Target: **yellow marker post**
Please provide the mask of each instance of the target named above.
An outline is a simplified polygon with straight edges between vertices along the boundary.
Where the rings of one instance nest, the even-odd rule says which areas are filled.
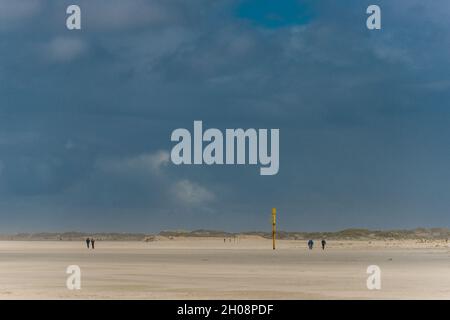
[[[275,250],[276,246],[275,247],[276,230],[276,208],[272,208],[272,230],[273,246],[273,250]]]

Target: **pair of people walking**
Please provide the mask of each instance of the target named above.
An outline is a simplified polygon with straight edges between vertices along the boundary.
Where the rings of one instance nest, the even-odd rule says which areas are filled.
[[[314,245],[314,242],[311,238],[308,242],[308,247],[311,251],[312,250]],[[325,250],[326,242],[325,238],[324,240],[323,238],[321,242],[322,248],[324,250]]]
[[[87,238],[86,241],[87,248],[89,249],[91,245],[92,250],[93,249],[95,249],[95,239],[93,238]]]

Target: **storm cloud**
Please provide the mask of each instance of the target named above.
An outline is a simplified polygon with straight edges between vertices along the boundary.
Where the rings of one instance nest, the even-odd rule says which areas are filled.
[[[209,1],[205,0],[183,1],[77,1],[82,10],[82,31],[70,31],[65,28],[66,7],[73,2],[36,0],[18,1],[0,1],[0,232],[65,230],[122,231],[158,231],[162,229],[209,228],[231,230],[267,229],[271,207],[278,207],[280,228],[287,230],[332,230],[351,227],[386,228],[410,228],[420,226],[450,226],[448,190],[450,186],[450,111],[448,107],[450,88],[450,13],[448,1],[377,1],[382,10],[382,30],[368,31],[365,24],[368,1],[313,1],[289,0],[280,5],[275,1]],[[190,127],[194,120],[202,120],[206,128],[280,128],[280,170],[277,176],[259,176],[253,166],[175,166],[169,162],[170,134],[174,129]]]

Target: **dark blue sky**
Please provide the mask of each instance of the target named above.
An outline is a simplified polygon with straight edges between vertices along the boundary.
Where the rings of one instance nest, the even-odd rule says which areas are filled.
[[[54,1],[34,0],[22,1],[0,0],[0,232],[73,230],[154,232],[163,229],[213,228],[232,231],[269,229],[271,207],[277,207],[279,228],[286,230],[333,230],[354,227],[381,228],[450,227],[450,99],[450,4],[447,0],[351,1],[257,1],[205,0],[181,1],[107,0]],[[204,127],[229,128],[280,128],[280,170],[277,176],[260,176],[256,166],[173,166],[168,159],[171,132],[177,128],[192,128],[193,120],[203,120]],[[76,3],[82,8],[82,31],[69,31],[65,28],[66,6]],[[369,4],[379,4],[382,10],[382,31],[369,31],[366,27],[366,9]]]

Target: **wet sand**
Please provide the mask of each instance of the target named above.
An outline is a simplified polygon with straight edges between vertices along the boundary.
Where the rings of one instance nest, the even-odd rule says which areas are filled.
[[[438,241],[426,243],[415,241],[330,241],[327,249],[323,252],[318,245],[311,251],[306,248],[306,241],[278,241],[278,250],[272,251],[270,240],[253,237],[224,243],[223,238],[197,239],[193,238],[159,239],[153,242],[108,242],[96,241],[96,250],[87,250],[84,242],[58,241],[0,241],[0,299],[410,299],[450,299],[450,249],[447,243]],[[81,290],[69,290],[66,286],[66,268],[70,265],[78,265],[81,269]],[[368,290],[366,284],[368,265],[378,265],[381,269],[381,290]]]

